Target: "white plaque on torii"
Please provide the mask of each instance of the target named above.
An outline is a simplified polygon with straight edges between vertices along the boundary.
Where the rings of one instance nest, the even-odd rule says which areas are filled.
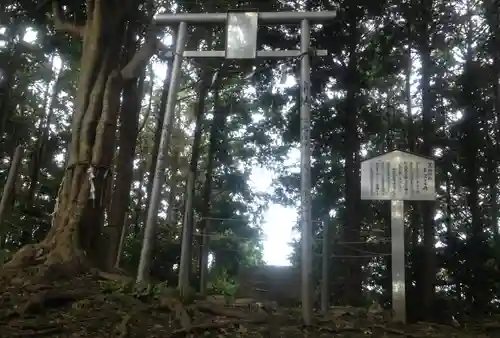
[[[392,304],[395,321],[406,322],[405,256],[404,233],[404,201],[432,201],[436,199],[435,188],[435,163],[432,159],[397,150],[365,160],[361,164],[361,200],[391,200],[391,237],[392,283]]]

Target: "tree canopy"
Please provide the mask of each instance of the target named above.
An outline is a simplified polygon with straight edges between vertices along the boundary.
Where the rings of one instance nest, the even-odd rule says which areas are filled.
[[[500,7],[496,1],[451,0],[303,1],[112,1],[90,0],[77,2],[9,0],[0,4],[0,187],[3,191],[0,207],[0,245],[5,271],[29,270],[31,275],[48,276],[57,271],[68,278],[90,271],[133,276],[137,275],[147,217],[155,175],[162,183],[157,228],[143,279],[178,285],[182,229],[192,229],[187,275],[190,289],[230,282],[242,267],[263,265],[263,216],[270,202],[298,208],[300,204],[300,174],[295,159],[300,138],[299,85],[280,86],[280,77],[298,80],[300,59],[235,61],[212,59],[186,59],[182,65],[178,100],[169,130],[163,130],[172,65],[171,57],[177,28],[152,25],[152,17],[158,13],[226,12],[233,9],[266,11],[337,10],[337,18],[314,26],[311,35],[313,48],[328,50],[327,57],[311,57],[312,167],[312,209],[314,246],[313,285],[319,287],[324,225],[330,226],[328,241],[331,253],[329,262],[330,300],[335,305],[363,306],[375,302],[389,309],[391,296],[390,213],[389,203],[361,201],[360,166],[363,160],[393,150],[402,150],[436,160],[436,201],[405,203],[406,286],[409,319],[448,322],[453,318],[481,318],[498,312],[500,251],[499,219],[500,113]],[[259,49],[299,49],[300,34],[298,25],[276,25],[259,27]],[[186,49],[223,50],[225,42],[224,28],[214,24],[190,25]],[[274,173],[273,193],[258,191],[249,179],[255,166],[262,166]],[[293,243],[292,266],[300,267],[300,239]],[[157,152],[163,137],[169,146],[164,158]]]

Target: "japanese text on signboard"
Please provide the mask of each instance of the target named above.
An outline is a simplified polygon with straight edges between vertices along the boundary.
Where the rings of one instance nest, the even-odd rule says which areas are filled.
[[[434,165],[433,161],[424,159],[420,161],[416,161],[412,159],[407,160],[403,159],[396,161],[390,158],[386,159],[381,158],[367,161],[362,167],[362,199],[386,200],[389,199],[393,200],[400,199],[417,199],[429,200],[434,199]]]

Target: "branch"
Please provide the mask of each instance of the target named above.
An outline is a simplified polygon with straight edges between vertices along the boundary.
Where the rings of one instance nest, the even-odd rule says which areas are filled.
[[[134,55],[129,63],[123,67],[120,73],[122,78],[125,80],[129,80],[138,77],[141,70],[157,50],[161,48],[166,48],[158,39],[154,37],[147,40],[141,48]]]
[[[63,17],[63,13],[61,8],[57,0],[52,0],[52,8],[55,31],[66,32],[76,36],[81,37],[83,36],[83,26],[76,25],[65,21]]]

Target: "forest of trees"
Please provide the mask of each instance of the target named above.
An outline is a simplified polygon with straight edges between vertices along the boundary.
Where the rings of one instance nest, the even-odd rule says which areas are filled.
[[[72,267],[65,273],[76,274],[89,266],[104,271],[122,270],[131,275],[136,273],[154,174],[165,177],[151,268],[151,280],[177,283],[182,224],[195,223],[192,283],[196,285],[202,233],[217,235],[209,242],[215,270],[235,275],[239,266],[262,264],[262,217],[269,202],[298,207],[300,179],[296,166],[285,165],[287,156],[299,144],[298,86],[278,87],[279,77],[298,75],[298,60],[262,60],[235,63],[217,59],[187,60],[183,63],[180,92],[163,173],[154,173],[166,105],[171,63],[165,52],[175,28],[152,27],[152,17],[159,12],[222,12],[240,7],[265,11],[294,10],[337,10],[337,18],[314,28],[312,38],[315,48],[328,50],[329,57],[312,58],[312,166],[313,221],[326,221],[331,227],[331,299],[334,304],[362,305],[375,300],[386,306],[390,298],[390,221],[389,204],[361,202],[359,172],[361,160],[398,148],[436,160],[437,202],[407,203],[407,289],[410,314],[415,319],[433,319],[446,311],[480,317],[496,311],[500,300],[499,168],[500,164],[500,3],[496,0],[374,0],[316,1],[126,0],[48,1],[8,0],[0,3],[0,182],[3,194],[0,206],[0,246],[5,268],[19,269],[37,265]],[[259,32],[259,48],[298,48],[298,26],[262,27]],[[188,48],[224,49],[224,27],[202,25],[189,28]],[[276,172],[273,195],[253,191],[249,178],[253,167],[259,165]],[[313,268],[316,283],[320,279],[322,222],[314,222],[315,253]],[[15,185],[7,188],[9,169],[16,166],[16,157],[20,160]],[[300,241],[294,244],[293,264],[300,265]],[[193,208],[186,207],[191,194]]]

